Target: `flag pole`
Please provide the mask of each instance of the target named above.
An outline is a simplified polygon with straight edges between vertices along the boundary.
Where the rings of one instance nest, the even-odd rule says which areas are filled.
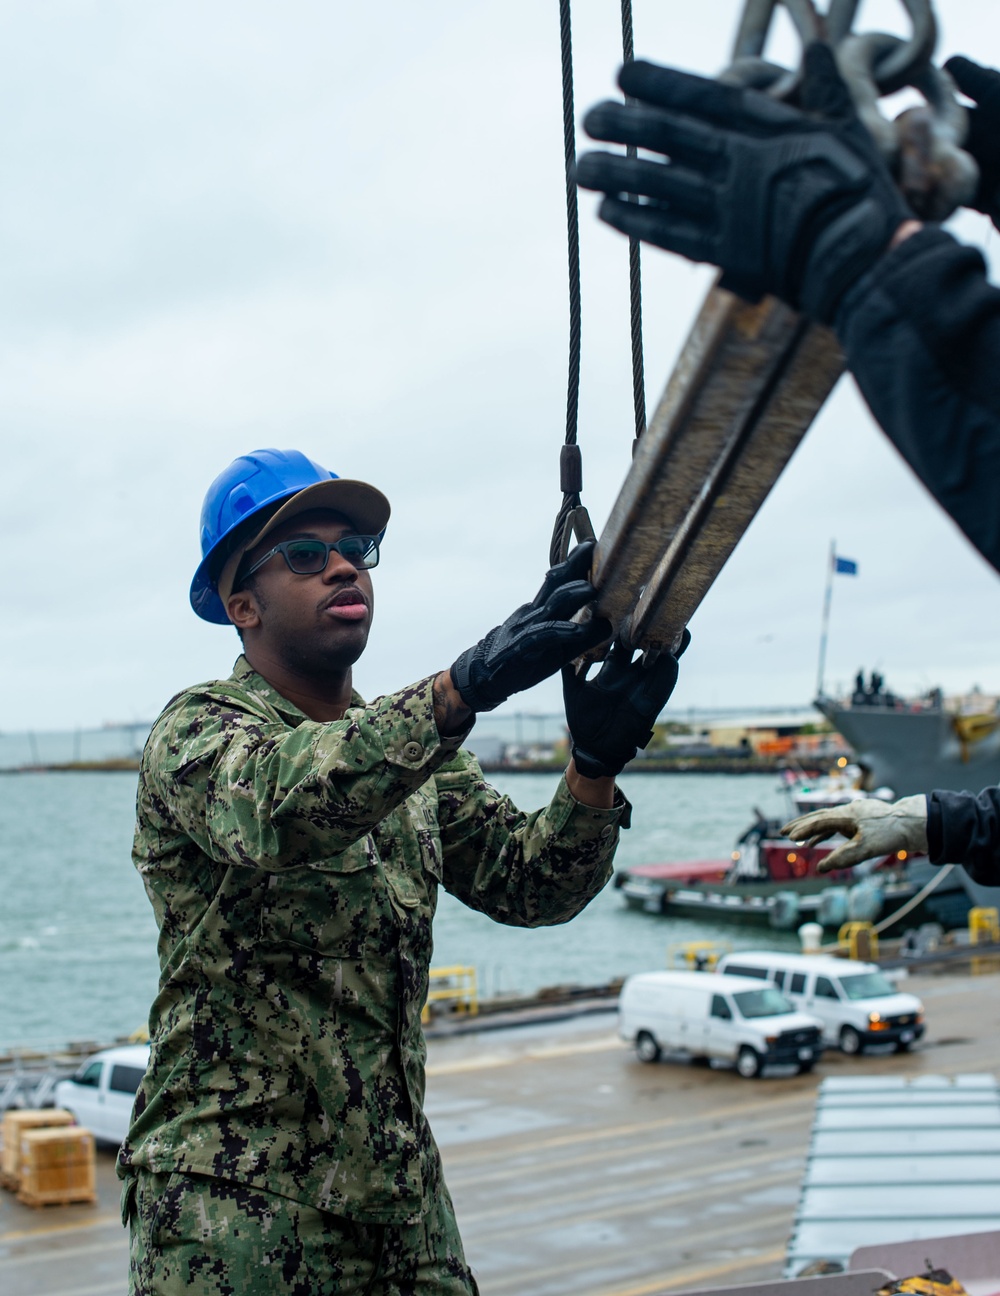
[[[836,547],[835,540],[831,540],[827,571],[827,578],[824,597],[819,652],[817,679],[817,697],[823,696],[830,609],[831,605],[833,577],[835,562]]]

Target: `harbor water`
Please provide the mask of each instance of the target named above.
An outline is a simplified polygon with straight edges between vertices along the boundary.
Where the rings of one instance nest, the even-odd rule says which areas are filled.
[[[71,1041],[105,1042],[143,1027],[157,983],[156,929],[142,884],[130,861],[136,775],[128,772],[30,772],[0,777],[0,1050],[20,1045],[59,1046]],[[794,941],[794,936],[669,920],[626,909],[619,893],[609,886],[576,920],[564,926],[534,930],[504,928],[442,893],[435,925],[435,965],[475,965],[481,996],[533,991],[553,985],[602,985],[620,975],[665,966],[668,945],[698,939],[719,939],[735,947]],[[625,774],[620,781],[634,808],[632,829],[623,833],[615,865],[622,867],[657,860],[726,857],[757,808],[777,816],[787,809],[774,775]],[[545,804],[556,784],[556,775],[502,773],[491,780],[525,810]]]

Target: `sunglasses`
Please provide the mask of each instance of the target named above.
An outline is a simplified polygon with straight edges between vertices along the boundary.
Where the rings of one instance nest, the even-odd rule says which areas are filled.
[[[275,555],[280,553],[291,571],[296,574],[317,574],[325,571],[332,550],[359,569],[370,569],[375,567],[379,560],[379,538],[371,535],[347,535],[334,542],[327,542],[317,539],[291,540],[277,544],[247,570],[238,574],[236,587],[255,573]]]

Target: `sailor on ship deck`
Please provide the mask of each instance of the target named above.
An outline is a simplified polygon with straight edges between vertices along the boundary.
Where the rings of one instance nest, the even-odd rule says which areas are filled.
[[[618,642],[592,680],[569,667],[574,658],[608,639],[608,622],[571,620],[596,594],[588,579],[594,544],[582,545],[548,573],[539,593],[442,671],[368,703],[352,689],[352,668],[367,645],[374,607],[373,578],[389,517],[389,503],[374,486],[337,477],[299,452],[268,449],[240,457],[210,486],[202,516],[202,559],[191,587],[192,609],[207,622],[236,627],[244,647],[231,676],[181,691],[155,723],[141,761],[134,854],[159,926],[160,987],[150,1013],[151,1054],[118,1164],[131,1240],[130,1292],[135,1296],[359,1296],[475,1294],[423,1103],[425,1047],[421,1027],[432,949],[432,922],[439,886],[500,923],[531,928],[571,920],[608,881],[619,834],[630,812],[614,776],[647,740],[677,678],[677,660],[665,653],[648,669]],[[548,807],[526,814],[489,785],[462,743],[479,713],[562,669],[572,758]],[[428,591],[442,599],[456,594],[444,555],[427,553]]]

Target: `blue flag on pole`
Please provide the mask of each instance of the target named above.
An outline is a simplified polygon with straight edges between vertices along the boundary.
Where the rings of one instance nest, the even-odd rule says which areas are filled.
[[[858,571],[858,566],[856,561],[841,557],[835,555],[834,562],[834,573],[855,576]]]

